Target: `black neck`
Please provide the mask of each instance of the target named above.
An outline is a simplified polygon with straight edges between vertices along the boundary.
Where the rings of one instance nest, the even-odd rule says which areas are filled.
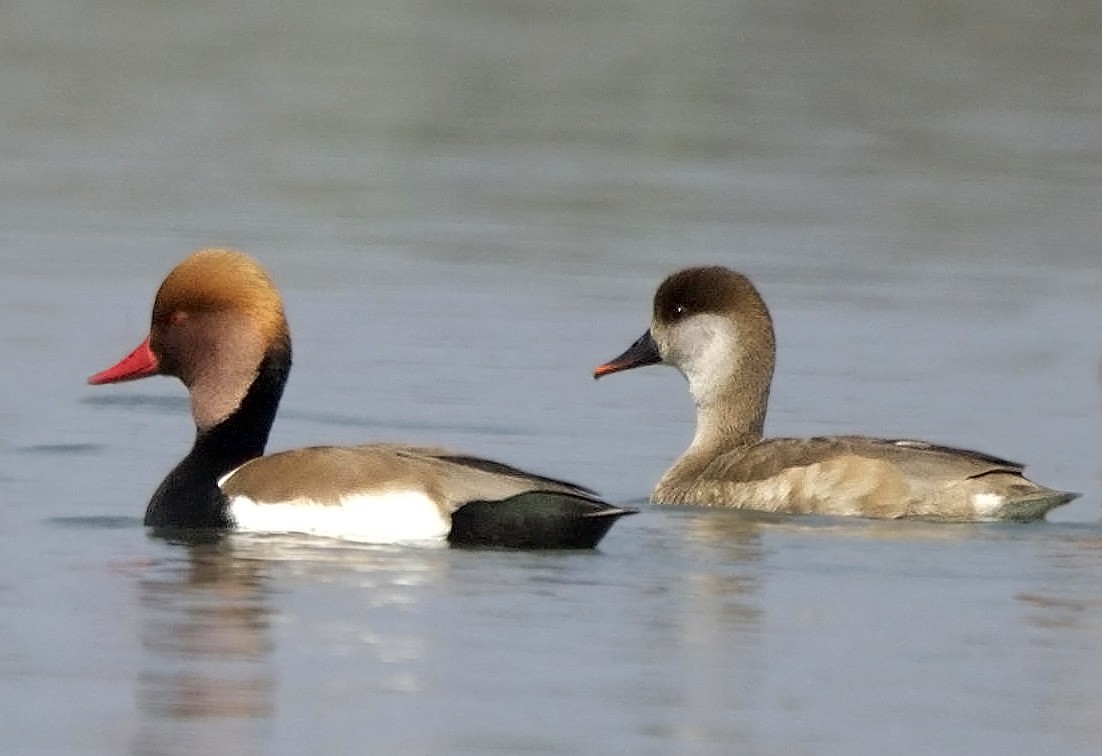
[[[263,454],[291,365],[290,343],[285,343],[271,349],[265,357],[252,384],[238,408],[217,426],[198,432],[192,450],[164,479],[150,501],[145,516],[144,525],[165,528],[225,527],[230,524],[225,508],[225,499],[217,485],[219,478],[247,461]]]

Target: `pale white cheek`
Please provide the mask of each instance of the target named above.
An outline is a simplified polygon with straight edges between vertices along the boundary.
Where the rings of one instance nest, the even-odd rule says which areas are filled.
[[[680,368],[688,380],[691,394],[697,403],[707,403],[718,388],[722,386],[733,368],[733,361],[738,353],[738,339],[728,321],[713,315],[698,315],[687,321],[677,336],[678,345],[673,350]]]
[[[442,540],[449,533],[450,523],[441,514],[435,503],[421,492],[403,491],[375,495],[361,494],[343,496],[338,504],[322,504],[306,499],[261,504],[241,495],[230,498],[229,511],[236,528],[243,531],[273,533],[300,533],[372,543],[395,543]]]
[[[1005,496],[999,494],[989,493],[978,493],[972,495],[972,503],[977,519],[998,517],[1006,502]]]

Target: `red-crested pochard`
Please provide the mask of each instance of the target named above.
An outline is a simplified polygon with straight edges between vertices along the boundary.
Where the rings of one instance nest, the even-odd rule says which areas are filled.
[[[892,440],[858,436],[763,439],[763,426],[776,355],[771,315],[755,287],[745,276],[720,266],[684,269],[668,277],[656,290],[650,329],[620,356],[596,368],[594,378],[656,362],[672,365],[686,377],[697,411],[696,433],[688,449],[661,478],[652,496],[653,503],[725,507],[776,512],[954,521],[1035,520],[1079,495],[1043,487],[1023,477],[1022,465],[977,452],[912,440]]]
[[[291,365],[291,341],[279,294],[265,270],[251,257],[232,249],[207,249],[191,255],[170,272],[156,295],[149,336],[120,363],[89,378],[91,384],[117,383],[154,375],[176,376],[188,387],[197,434],[191,452],[171,471],[152,496],[143,521],[156,529],[231,528],[250,531],[311,533],[374,542],[445,540],[453,545],[522,548],[593,548],[618,518],[635,510],[610,506],[585,487],[532,474],[501,463],[436,448],[380,444],[346,447],[308,447],[262,456]]]

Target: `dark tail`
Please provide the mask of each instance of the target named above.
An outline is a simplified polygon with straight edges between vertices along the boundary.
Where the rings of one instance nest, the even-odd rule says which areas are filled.
[[[618,518],[636,513],[635,509],[617,507],[601,502],[557,492],[534,491],[495,501],[473,501],[463,505],[452,514],[452,525],[447,542],[456,547],[489,547],[519,549],[594,549]]]
[[[1078,498],[1082,494],[1039,487],[1037,491],[1007,501],[1004,506],[1005,514],[1004,519],[1026,522],[1043,519],[1048,511]]]

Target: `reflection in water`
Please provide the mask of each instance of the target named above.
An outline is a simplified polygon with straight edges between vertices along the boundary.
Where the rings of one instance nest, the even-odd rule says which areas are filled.
[[[1102,539],[1094,527],[1068,526],[1064,537],[1038,541],[1042,568],[1034,570],[1027,588],[1014,596],[1023,611],[1028,634],[1028,653],[1024,655],[1021,674],[1035,679],[1036,711],[1046,730],[1055,734],[1054,750],[1069,752],[1096,752],[1102,737],[1102,722],[1097,715],[1102,665],[1102,596],[1098,588],[1102,567]]]
[[[273,676],[268,661],[271,650],[269,633],[270,611],[262,561],[236,559],[228,540],[187,545],[187,560],[171,562],[139,583],[140,603],[143,610],[142,644],[148,656],[138,682],[138,708],[142,718],[134,753],[146,754],[190,752],[260,753],[259,724],[272,713]],[[198,730],[188,724],[201,719],[205,724]],[[199,732],[209,747],[194,740]]]
[[[667,679],[652,681],[645,704],[655,715],[646,733],[670,752],[684,752],[702,747],[734,752],[752,739],[747,715],[765,680],[759,662],[763,639],[762,578],[767,574],[762,536],[771,518],[758,515],[747,517],[735,511],[666,510],[665,532],[678,531],[682,537],[672,540],[656,532],[656,544],[647,551],[673,549],[679,553],[665,556],[685,562],[675,575],[649,573],[650,578],[664,582],[664,595],[647,609],[654,614],[646,619],[648,656],[669,661],[662,666],[673,673]]]
[[[1015,549],[1027,539],[1028,531],[1017,525],[947,527],[930,523],[785,516],[724,510],[662,509],[664,536],[647,548],[648,557],[680,562],[672,574],[656,573],[657,579],[669,579],[667,596],[650,608],[647,643],[651,657],[664,660],[669,676],[653,687],[665,698],[645,701],[656,712],[649,734],[672,752],[764,752],[768,743],[803,741],[827,729],[843,740],[850,737],[843,700],[825,700],[822,694],[864,680],[869,689],[849,692],[866,709],[888,718],[907,706],[897,698],[867,693],[901,679],[925,681],[932,659],[969,659],[969,663],[953,670],[959,685],[979,690],[997,673],[1007,631],[997,619],[974,611],[972,585],[999,585],[1004,578],[1003,564],[969,566],[973,583],[961,583],[958,565],[975,551],[978,537],[991,549]],[[955,599],[963,606],[942,612],[946,626],[938,632],[913,632],[909,629],[933,606]],[[954,711],[967,704],[943,692],[932,706]],[[780,722],[800,722],[783,737],[770,728]],[[938,687],[944,682],[934,673],[927,684]],[[991,721],[998,721],[1000,708],[992,705]],[[833,711],[815,721],[812,712]],[[898,622],[889,639],[883,630]]]
[[[1027,622],[1036,629],[1043,631],[1040,635],[1042,645],[1073,648],[1088,639],[1092,646],[1102,644],[1102,598],[1097,589],[1099,575],[1102,571],[1102,538],[1092,529],[1068,526],[1070,530],[1077,531],[1063,538],[1044,541],[1046,561],[1051,569],[1036,575],[1037,584],[1017,594],[1015,598],[1028,609]],[[1053,631],[1075,634],[1058,643],[1054,641]]]
[[[344,704],[344,692],[333,701],[334,687],[363,686],[362,693],[417,694],[425,688],[426,627],[415,610],[425,590],[434,588],[452,552],[445,548],[372,546],[306,536],[233,534],[213,541],[175,544],[187,558],[167,560],[139,583],[144,663],[138,678],[137,707],[141,716],[134,754],[215,753],[268,753],[277,712],[275,690],[307,712],[324,700],[330,708]],[[277,675],[278,657],[310,660],[292,674]],[[277,607],[272,605],[279,584]]]

